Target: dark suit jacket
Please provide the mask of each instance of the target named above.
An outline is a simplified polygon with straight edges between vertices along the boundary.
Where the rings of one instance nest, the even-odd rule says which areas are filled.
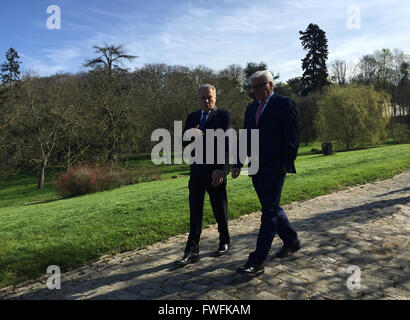
[[[206,164],[206,130],[203,137],[203,151],[204,159],[203,164],[195,164],[190,165],[191,174],[200,170],[204,170],[213,171],[214,169],[218,169],[223,171],[228,174],[229,171],[229,140],[227,137],[225,140],[225,164],[217,164],[217,139],[214,140],[214,160],[213,164]],[[206,129],[222,129],[225,131],[233,127],[232,125],[230,113],[228,111],[224,110],[214,107],[209,116],[206,123]],[[184,128],[183,133],[184,134],[186,130],[193,128],[200,124],[202,109],[191,113],[190,113],[187,118]],[[185,146],[192,142],[187,141],[183,141],[183,146]]]
[[[256,124],[255,117],[258,106],[258,100],[248,107],[245,113],[244,125],[244,129],[248,129],[247,135],[248,139],[248,156],[251,156],[250,133],[250,129],[259,129],[259,169],[268,168],[272,168],[276,170],[282,170],[282,167],[286,167],[288,172],[293,173],[297,173],[294,164],[297,154],[299,142],[299,135],[297,117],[297,111],[294,102],[287,97],[273,94],[259,119],[258,127]],[[240,168],[243,164],[239,163],[233,166]]]

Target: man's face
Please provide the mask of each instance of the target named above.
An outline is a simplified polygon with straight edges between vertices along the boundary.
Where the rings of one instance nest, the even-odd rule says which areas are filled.
[[[215,106],[216,100],[216,96],[212,88],[201,88],[199,92],[199,96],[198,96],[201,108],[206,112],[208,112],[214,108]]]
[[[262,77],[260,77],[252,79],[251,83],[254,95],[255,96],[257,100],[263,101],[267,99],[272,92],[273,90],[273,82],[269,82]]]

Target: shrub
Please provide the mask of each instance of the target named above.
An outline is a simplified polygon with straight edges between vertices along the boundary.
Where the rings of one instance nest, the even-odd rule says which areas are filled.
[[[98,167],[93,167],[80,165],[70,169],[69,171],[60,174],[54,184],[54,186],[58,194],[62,195],[64,197],[76,196],[90,193],[98,191],[100,189],[106,189],[108,185],[109,177]]]
[[[406,124],[398,123],[394,123],[391,127],[390,134],[393,139],[394,143],[408,143],[410,140],[410,131],[407,125]]]
[[[152,169],[142,167],[137,170],[114,169],[106,167],[102,168],[98,166],[79,165],[72,168],[67,172],[60,173],[54,183],[55,188],[57,193],[64,197],[70,197],[108,190],[126,185],[156,180],[160,179],[159,174]]]

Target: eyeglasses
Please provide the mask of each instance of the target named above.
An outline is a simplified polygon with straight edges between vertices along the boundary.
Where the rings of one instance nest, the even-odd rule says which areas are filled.
[[[251,85],[251,87],[253,90],[262,88],[269,82],[267,81],[262,84],[255,85]]]

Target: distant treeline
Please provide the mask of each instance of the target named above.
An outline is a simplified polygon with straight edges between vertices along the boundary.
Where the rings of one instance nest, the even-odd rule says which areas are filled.
[[[150,152],[153,145],[150,138],[153,131],[158,128],[164,128],[173,132],[174,120],[185,121],[187,114],[199,108],[196,98],[198,87],[204,83],[212,83],[218,88],[217,105],[232,112],[233,126],[240,128],[245,107],[252,101],[243,89],[241,79],[237,77],[242,72],[233,66],[217,74],[208,68],[199,66],[194,68],[159,64],[146,66],[133,72],[115,72],[110,75],[103,70],[99,70],[76,74],[59,74],[48,77],[40,77],[33,75],[24,75],[20,81],[2,88],[0,114],[1,122],[0,130],[1,162],[2,171],[10,172],[17,168],[28,168],[61,165],[68,167],[77,162],[103,163],[112,162],[122,162],[137,154]]]
[[[96,68],[87,72],[75,74],[58,74],[47,77],[40,77],[33,74],[25,74],[18,80],[0,86],[0,153],[1,173],[12,173],[19,169],[38,168],[42,176],[48,166],[63,166],[69,168],[77,162],[100,163],[122,163],[139,154],[149,153],[156,142],[151,142],[151,134],[155,129],[164,128],[173,133],[174,120],[184,121],[189,113],[199,108],[196,98],[198,86],[205,83],[213,84],[217,89],[217,106],[230,111],[234,129],[241,128],[245,109],[253,100],[249,88],[248,75],[259,69],[268,69],[266,64],[249,63],[245,68],[234,64],[218,72],[204,66],[189,67],[160,64],[148,64],[131,72],[120,68],[107,71],[103,68]],[[329,81],[339,86],[358,84],[374,87],[376,91],[383,91],[389,94],[394,114],[404,120],[409,113],[409,72],[408,57],[401,52],[393,53],[385,49],[374,54],[364,56],[352,72],[348,73],[346,62],[338,61],[331,65]],[[296,77],[285,82],[276,82],[275,92],[290,96],[296,101],[299,114],[300,137],[303,142],[315,140],[318,136],[315,120],[318,110],[317,100],[323,95],[322,91],[302,95],[301,78]]]

